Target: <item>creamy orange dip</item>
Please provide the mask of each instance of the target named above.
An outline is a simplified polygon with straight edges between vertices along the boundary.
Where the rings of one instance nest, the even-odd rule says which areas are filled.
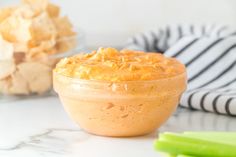
[[[129,50],[125,50],[119,51],[113,48],[102,48],[89,54],[80,54],[76,56],[64,59],[59,62],[53,74],[53,82],[54,88],[63,104],[65,109],[73,120],[79,124],[86,131],[97,135],[121,137],[143,135],[152,132],[163,124],[174,111],[179,103],[180,97],[186,87],[186,74],[184,65],[172,58],[168,58],[159,53],[147,53]]]
[[[68,58],[61,60],[57,65],[54,71],[65,76],[82,79],[91,80],[99,80],[117,82],[124,81],[151,80],[155,80],[175,76],[184,73],[185,69],[184,65],[179,62],[173,58],[168,58],[158,53],[146,53],[139,51],[127,50],[123,50],[119,51],[113,48],[101,48],[88,54],[81,54]]]

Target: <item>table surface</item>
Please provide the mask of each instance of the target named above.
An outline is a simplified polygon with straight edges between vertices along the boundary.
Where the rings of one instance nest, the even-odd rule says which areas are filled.
[[[89,134],[80,129],[74,122],[72,122],[65,112],[58,98],[54,96],[45,97],[6,102],[0,102],[0,156],[3,157],[79,157],[122,157],[126,156],[145,157],[161,157],[162,155],[156,152],[153,148],[153,141],[157,136],[158,132],[169,131],[177,132],[195,130],[199,130],[203,131],[207,130],[214,131],[236,131],[236,118],[197,111],[191,111],[180,107],[173,116],[156,132],[146,136],[127,138],[114,138],[102,137]]]

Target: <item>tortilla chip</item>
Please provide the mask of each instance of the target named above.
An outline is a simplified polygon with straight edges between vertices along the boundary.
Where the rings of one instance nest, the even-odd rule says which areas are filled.
[[[36,47],[32,47],[30,50],[30,51],[37,52],[41,53],[41,51],[44,51],[52,49],[55,45],[56,43],[55,39],[51,39],[53,40],[47,40],[43,41]]]
[[[36,60],[37,61],[39,59],[48,57],[48,54],[46,52],[38,50],[35,49],[34,51],[30,51],[30,53],[27,53],[26,56],[26,60],[29,61],[35,61]]]
[[[23,18],[19,16],[10,16],[1,23],[0,28],[0,32],[1,32],[4,39],[10,42],[16,43],[15,42],[21,43],[25,43],[29,41],[31,37],[29,29],[31,24],[31,21]]]
[[[0,61],[0,79],[4,79],[3,78],[7,77],[12,74],[15,70],[16,69],[15,64],[13,59],[9,60],[4,60]]]
[[[72,25],[67,17],[59,17],[60,13],[60,8],[56,5],[48,2],[48,0],[22,0],[21,4],[15,7],[0,9],[0,92],[3,92],[11,94],[18,94],[43,93],[50,89],[52,85],[52,69],[59,60],[50,56],[61,52],[65,52],[75,47],[76,45],[76,38],[73,38],[76,33],[73,30]]]
[[[69,37],[63,37],[65,38],[60,38],[57,43],[56,46],[58,53],[66,52],[76,47],[77,43],[76,39],[72,37],[71,38]]]
[[[11,78],[10,77],[6,77],[8,78],[0,79],[0,93],[7,94],[9,94],[9,89],[11,85]]]
[[[34,47],[39,45],[42,41],[49,40],[55,37],[56,37],[57,33],[56,29],[52,21],[48,15],[47,13],[42,13],[37,17],[33,18],[31,28],[30,26],[30,30],[32,37],[32,39],[29,44],[30,47]]]
[[[23,17],[27,18],[31,18],[37,16],[43,12],[45,12],[46,11],[51,18],[53,18],[58,17],[60,13],[60,9],[57,5],[50,3],[46,0],[23,0],[23,2],[21,6],[16,10],[17,14],[21,14]]]
[[[28,4],[23,4],[21,5],[15,9],[15,12],[14,10],[13,15],[22,17],[28,19],[30,19],[38,15],[39,13],[40,15],[40,12],[36,12],[32,6]]]
[[[52,69],[48,66],[40,63],[38,62],[25,62],[20,64],[16,67],[18,67],[19,71],[25,79],[28,82],[30,91],[34,93],[40,93],[38,94],[45,92],[51,88],[52,82],[51,73]]]
[[[57,53],[55,46],[56,42],[55,39],[50,39],[52,40],[42,41],[39,46],[31,48],[28,52],[27,55],[28,58],[39,58],[44,56],[45,54],[45,57],[48,55],[52,54]]]
[[[28,4],[37,6],[42,8],[46,8],[46,7],[48,4],[49,3],[48,0],[22,0],[23,5],[24,4]]]
[[[13,55],[13,50],[14,52],[13,48],[13,44],[8,42],[9,41],[5,41],[0,34],[0,60],[7,60],[11,59]]]
[[[0,11],[0,23],[10,16],[14,10],[16,8],[11,7],[7,7],[5,8],[1,8]]]
[[[71,36],[77,34],[73,31],[73,27],[69,20],[70,19],[66,16],[62,17],[54,18],[53,21],[58,33],[58,36],[59,38],[67,36]]]
[[[55,58],[44,58],[40,60],[38,60],[38,61],[43,64],[47,65],[53,69],[56,65],[60,59],[58,58],[59,59]]]
[[[28,49],[28,44],[26,43],[13,43],[14,51],[15,52],[28,52],[29,48]]]
[[[24,5],[28,5],[34,10],[34,14],[37,15],[38,15],[44,11],[45,11],[49,3],[48,0],[22,0],[22,4]]]
[[[48,55],[49,60],[51,58],[50,54],[51,55],[59,53],[55,47],[53,48],[46,51],[46,52]]]
[[[59,16],[60,12],[60,8],[56,5],[51,3],[49,3],[46,9],[48,13],[51,18],[55,18]]]
[[[14,72],[11,76],[12,80],[12,84],[9,89],[9,92],[12,94],[26,95],[30,93],[29,92],[28,85],[26,81],[19,71]]]

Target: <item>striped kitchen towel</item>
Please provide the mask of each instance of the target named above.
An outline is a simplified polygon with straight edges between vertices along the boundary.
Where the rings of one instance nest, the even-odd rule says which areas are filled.
[[[125,48],[150,52],[160,52],[170,57],[175,57],[186,65],[188,77],[188,88],[181,98],[180,105],[192,109],[197,109],[222,114],[226,114],[232,116],[236,116],[236,30],[232,30],[224,26],[206,25],[202,26],[192,25],[172,25],[155,31],[149,31],[145,33],[139,34],[129,39]]]

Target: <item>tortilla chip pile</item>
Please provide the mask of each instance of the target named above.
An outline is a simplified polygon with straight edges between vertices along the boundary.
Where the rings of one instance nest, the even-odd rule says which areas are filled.
[[[19,5],[0,9],[0,93],[7,94],[25,95],[33,93],[42,93],[49,90],[52,84],[51,72],[56,63],[57,59],[52,59],[51,55],[68,51],[76,46],[75,33],[69,20],[67,17],[60,17],[60,7],[48,2],[48,0],[23,0]]]

